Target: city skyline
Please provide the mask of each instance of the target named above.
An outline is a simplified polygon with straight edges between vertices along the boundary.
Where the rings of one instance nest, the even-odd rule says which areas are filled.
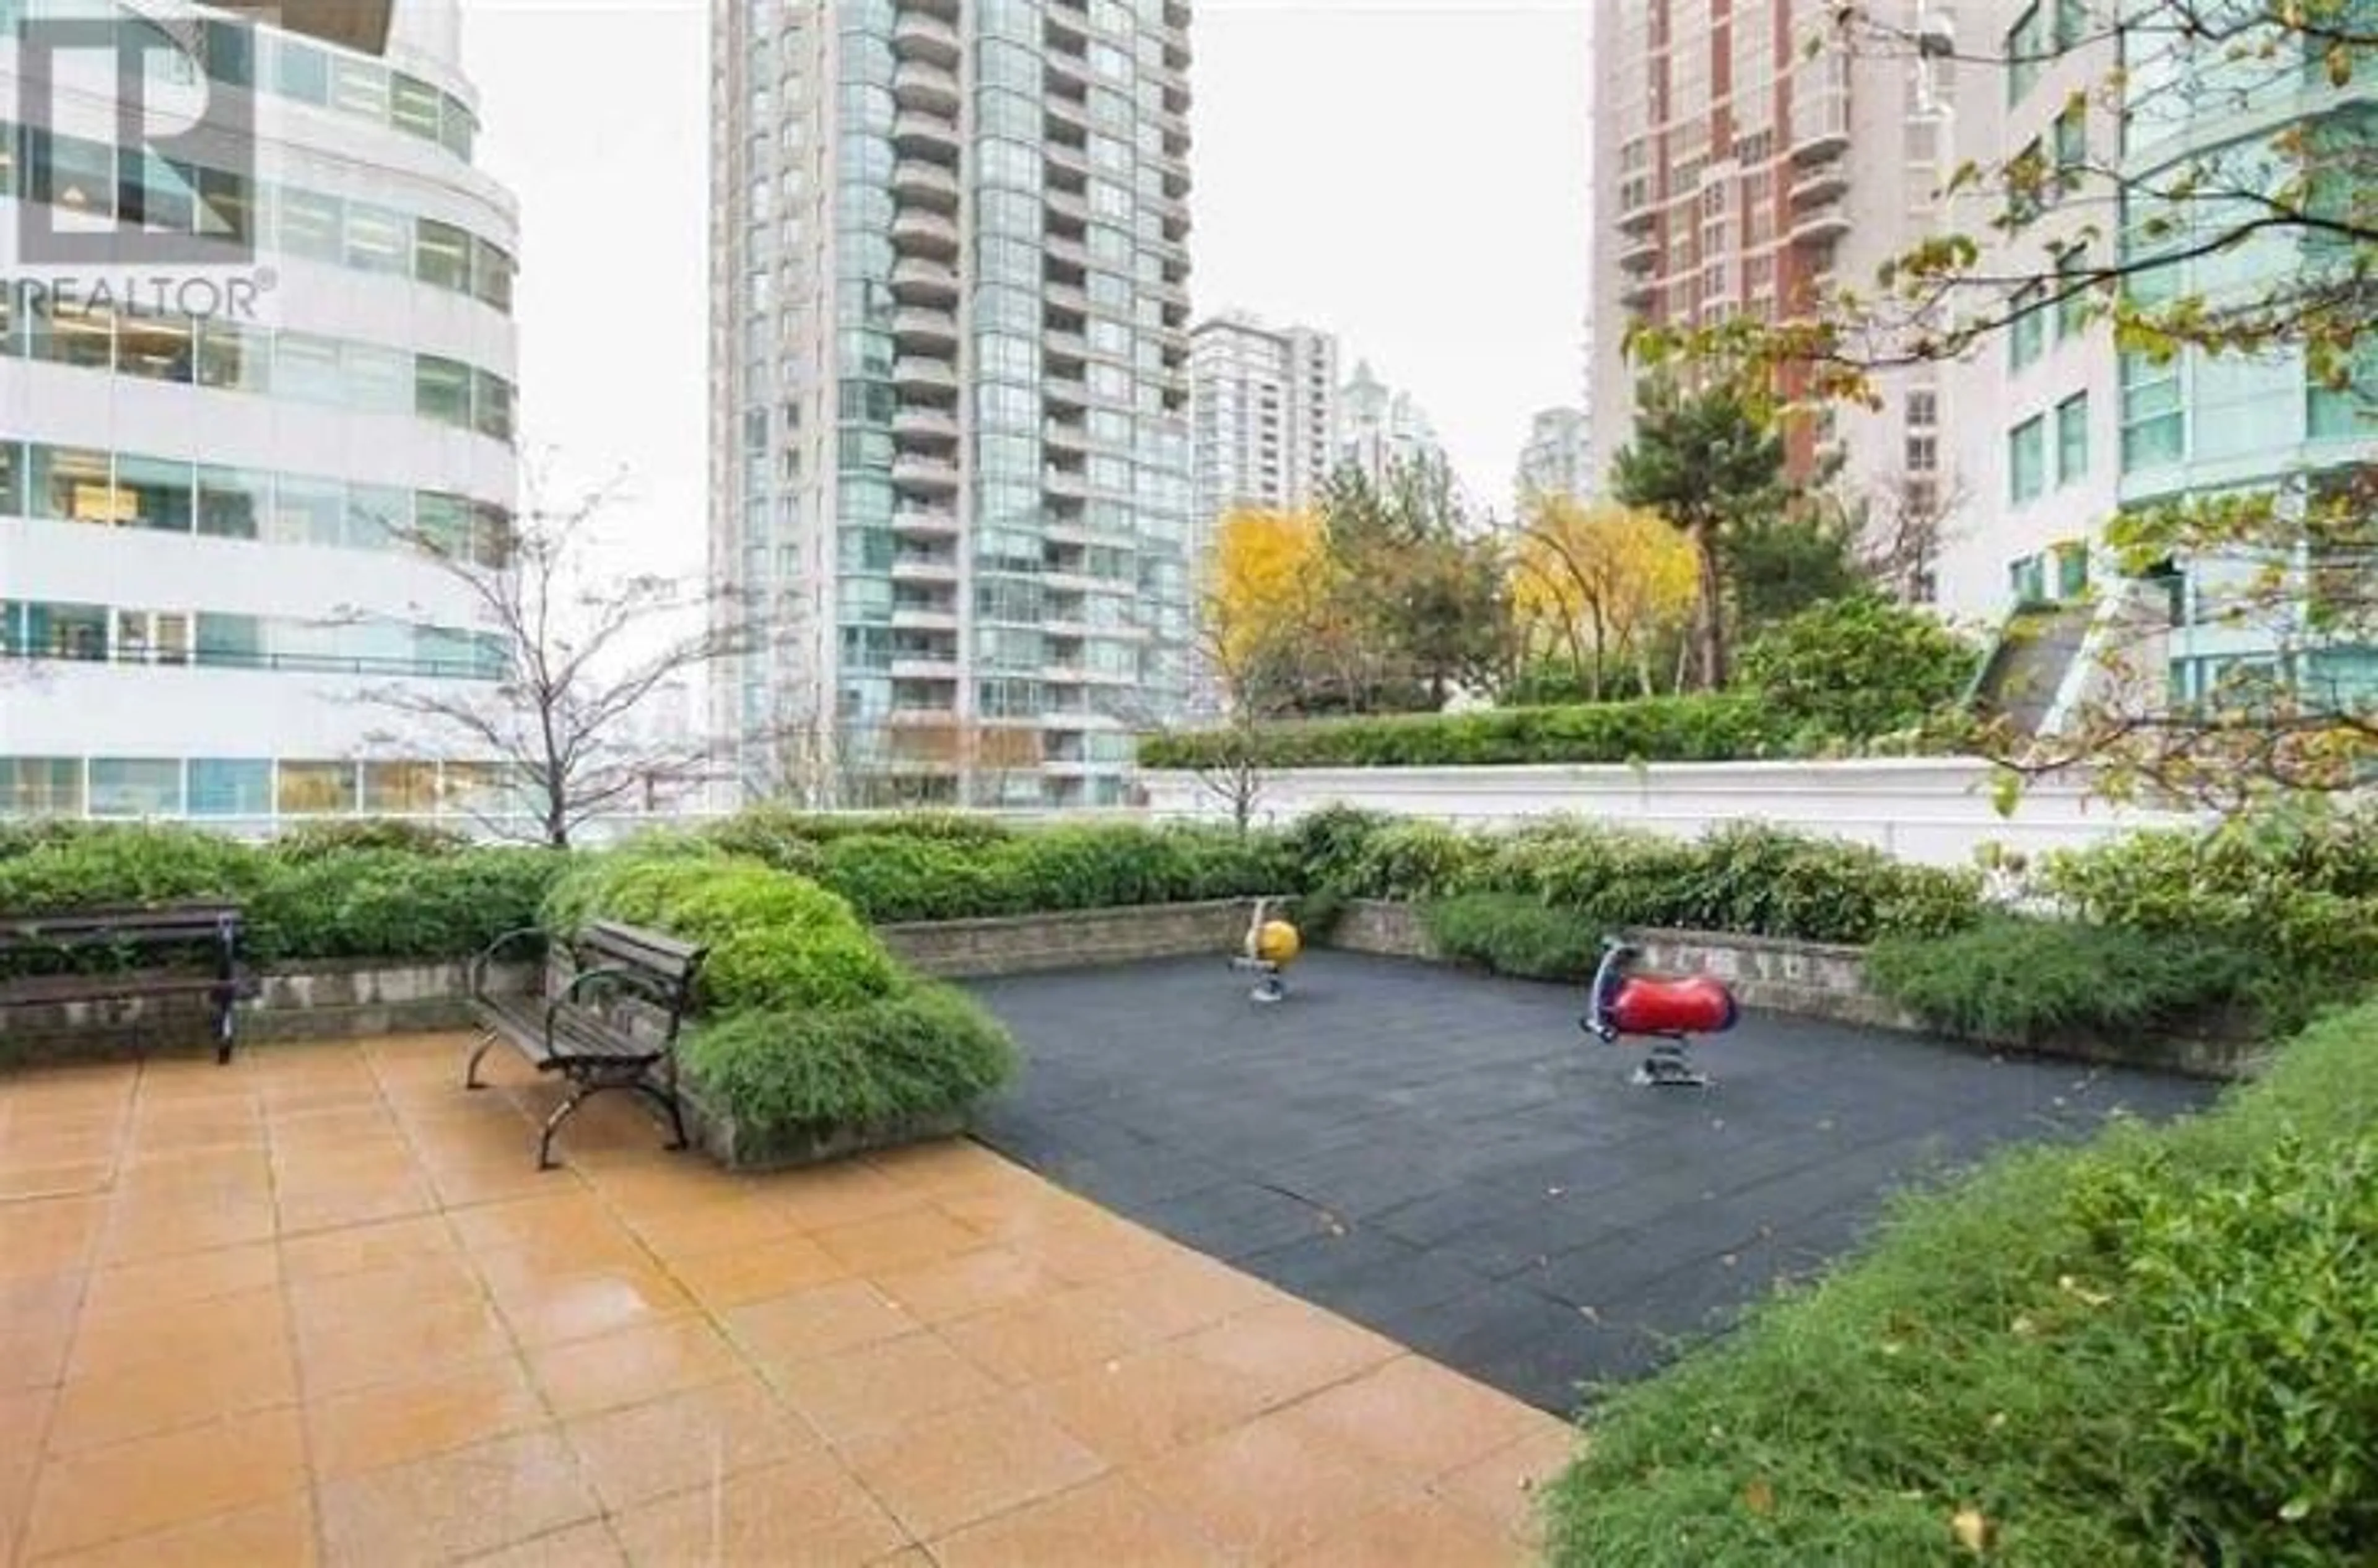
[[[1414,7],[1325,0],[1292,7],[1208,0],[1196,6],[1192,32],[1192,304],[1196,318],[1231,305],[1329,330],[1355,344],[1430,411],[1460,478],[1482,497],[1504,497],[1535,410],[1579,401],[1585,381],[1587,90],[1586,8],[1542,5]],[[525,457],[552,453],[557,490],[625,472],[628,483],[605,524],[622,567],[699,576],[707,492],[702,420],[655,416],[663,408],[699,412],[706,384],[707,11],[699,6],[572,9],[572,70],[551,69],[551,6],[474,3],[464,19],[464,60],[490,106],[481,161],[519,192],[526,217],[521,317]],[[1483,254],[1495,257],[1496,279],[1454,313],[1436,305],[1444,281]],[[1289,123],[1296,157],[1282,161],[1283,95],[1299,81],[1305,103]],[[637,135],[607,132],[622,93],[635,95]],[[1526,150],[1526,174],[1476,178],[1514,147]],[[1358,43],[1368,70],[1358,80],[1337,68]]]

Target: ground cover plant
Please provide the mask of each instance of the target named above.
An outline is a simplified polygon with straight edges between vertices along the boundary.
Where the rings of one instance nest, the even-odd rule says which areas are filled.
[[[2378,1004],[2330,1015],[2287,1047],[2265,1080],[2235,1091],[2213,1112],[2158,1130],[2119,1125],[2088,1145],[2009,1154],[1951,1189],[1904,1198],[1871,1251],[1642,1382],[1609,1392],[1590,1418],[1590,1442],[1549,1498],[1550,1557],[1558,1565],[1995,1562],[2012,1565],[2356,1564],[2378,1555]]]

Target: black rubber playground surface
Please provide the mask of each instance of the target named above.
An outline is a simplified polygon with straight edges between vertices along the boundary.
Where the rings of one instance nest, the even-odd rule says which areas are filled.
[[[2205,1084],[2062,1062],[2002,1059],[1904,1035],[1756,1013],[1699,1052],[1719,1083],[1708,1092],[1636,1088],[1627,1080],[1638,1052],[1591,1042],[1577,1029],[1579,989],[1495,980],[1420,964],[1322,952],[1296,966],[1287,1003],[1258,1009],[1219,957],[985,981],[973,988],[1014,1030],[1027,1057],[1018,1084],[981,1119],[984,1141],[1076,1191],[1547,1409],[1575,1410],[1586,1382],[1630,1378],[1769,1287],[1853,1246],[1890,1190],[2012,1141],[2076,1137],[2117,1108],[2160,1118],[2204,1102]]]

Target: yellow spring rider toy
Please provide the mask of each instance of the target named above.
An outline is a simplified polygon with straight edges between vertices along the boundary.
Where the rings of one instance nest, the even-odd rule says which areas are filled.
[[[1257,1004],[1269,1005],[1285,999],[1288,995],[1282,974],[1301,954],[1301,934],[1287,919],[1271,917],[1274,900],[1257,899],[1255,904],[1241,955],[1231,961],[1233,970],[1251,970],[1260,976],[1249,998]]]

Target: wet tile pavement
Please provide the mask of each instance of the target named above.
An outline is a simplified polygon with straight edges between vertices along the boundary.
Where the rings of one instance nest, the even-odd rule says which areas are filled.
[[[531,1130],[556,1093],[507,1058],[485,1095],[459,1088],[462,1039],[410,1036],[365,1044],[245,1050],[228,1070],[197,1058],[0,1075],[0,1562],[31,1564],[925,1564],[1507,1562],[1527,1559],[1533,1481],[1563,1462],[1569,1436],[1556,1421],[1373,1332],[1159,1237],[963,1140],[764,1179],[730,1178],[691,1155],[668,1155],[632,1104],[596,1102],[564,1134],[567,1170],[537,1173]]]

